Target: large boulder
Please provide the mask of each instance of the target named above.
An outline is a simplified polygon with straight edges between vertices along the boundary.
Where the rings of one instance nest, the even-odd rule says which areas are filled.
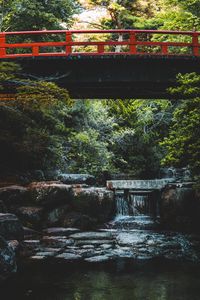
[[[97,219],[98,222],[105,222],[109,220],[113,217],[115,210],[115,206],[114,195],[113,191],[108,190],[105,188],[92,187],[88,188],[78,187],[78,186],[73,188],[73,210]]]
[[[0,235],[6,239],[7,240],[22,240],[23,238],[23,228],[19,220],[15,215],[11,214],[4,214],[0,213]]]
[[[17,270],[15,258],[15,253],[12,247],[13,246],[9,246],[5,239],[0,236],[0,280],[6,279],[8,277]]]
[[[8,208],[16,207],[17,206],[22,205],[23,202],[26,201],[27,195],[27,188],[24,187],[19,185],[11,185],[13,186],[9,186],[0,188],[0,199],[6,206]]]
[[[62,225],[67,228],[68,227],[77,228],[81,230],[91,230],[95,229],[97,225],[97,221],[96,219],[89,216],[88,215],[75,212],[71,212],[71,213],[66,214],[66,216],[64,217]]]
[[[70,209],[69,205],[64,205],[55,208],[47,212],[46,212],[44,220],[43,224],[44,222],[45,227],[54,226],[58,226],[62,225],[64,219],[66,215],[70,210]]]
[[[41,224],[43,220],[44,211],[42,207],[28,206],[18,208],[18,209],[16,212],[17,215],[24,226],[30,226],[34,228],[40,228]]]
[[[64,204],[68,204],[71,202],[72,198],[72,187],[69,185],[63,184],[59,182],[33,182],[28,186],[29,196],[31,200],[31,202],[37,205],[45,207],[49,209],[52,208],[57,207],[60,205]]]
[[[94,185],[96,182],[95,177],[91,175],[87,174],[69,174],[63,173],[65,174],[60,174],[58,178],[59,178],[60,181],[66,184],[81,184]]]
[[[160,215],[162,224],[166,227],[170,229],[185,230],[189,231],[195,229],[196,229],[197,223],[199,218],[200,210],[200,204],[195,194],[195,190],[193,189],[192,185],[182,184],[170,184],[164,189],[161,196],[160,209]]]

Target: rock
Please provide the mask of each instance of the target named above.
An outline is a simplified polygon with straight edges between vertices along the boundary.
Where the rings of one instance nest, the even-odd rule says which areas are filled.
[[[85,245],[92,246],[90,245],[98,246],[102,244],[114,244],[114,241],[112,240],[76,240],[75,243],[76,245],[81,246]]]
[[[110,256],[106,255],[98,255],[100,256],[95,256],[87,258],[85,258],[85,261],[93,263],[99,263],[108,261],[112,258]]]
[[[62,184],[58,182],[32,182],[28,187],[29,194],[30,200],[32,203],[36,203],[40,206],[42,206],[48,208],[48,209],[57,207],[63,205],[69,204],[71,202],[72,198],[72,188],[70,185]]]
[[[72,212],[65,215],[62,225],[65,227],[73,227],[78,228],[81,230],[91,230],[96,228],[97,223],[96,219],[93,218],[83,214],[75,212]]]
[[[77,240],[106,240],[113,239],[113,236],[111,232],[79,232],[81,233],[76,233],[70,236],[70,238]]]
[[[69,205],[63,205],[65,206],[60,206],[46,213],[45,221],[44,222],[46,226],[62,225],[64,219],[66,215],[69,211],[70,210]]]
[[[7,213],[8,212],[6,207],[3,201],[1,199],[0,202],[0,213]]]
[[[53,237],[45,236],[44,236],[42,240],[42,243],[47,246],[54,247],[58,247],[60,248],[73,245],[74,242],[73,239],[67,239],[61,236],[61,237],[56,236],[58,237],[51,236]]]
[[[33,240],[36,236],[37,238],[42,235],[42,233],[38,231],[34,230],[31,228],[27,227],[23,227],[24,233],[24,238],[26,239],[33,238]]]
[[[190,184],[190,188],[186,183],[172,184],[167,186],[162,193],[161,197],[160,208],[160,215],[162,224],[168,229],[179,230],[185,230],[189,231],[196,230],[200,224],[199,220],[200,208],[200,200],[196,197],[194,189],[193,189]]]
[[[35,256],[42,256],[44,258],[50,257],[54,257],[56,254],[56,252],[48,251],[49,252],[45,251],[40,251],[42,252],[36,252]]]
[[[103,222],[109,221],[113,216],[115,212],[115,204],[114,195],[113,191],[110,191],[105,188],[99,188],[95,187],[85,188],[75,187],[77,188],[73,188],[74,199],[73,203],[73,207],[74,211],[77,211],[81,213],[97,219],[97,221],[102,223]]]
[[[112,244],[101,244],[100,247],[105,250],[111,249],[112,248]]]
[[[62,182],[66,184],[83,184],[92,185],[96,183],[95,177],[91,175],[87,174],[67,174],[63,173],[65,174],[60,174],[58,177],[58,179]]]
[[[11,240],[9,241],[8,242],[8,246],[12,248],[15,253],[16,253],[20,246],[20,243],[16,240]]]
[[[116,241],[119,245],[124,246],[134,246],[140,244],[145,244],[148,236],[148,233],[145,233],[138,231],[134,232],[128,233],[122,233],[118,234]]]
[[[43,230],[43,231],[45,235],[54,236],[68,236],[74,233],[76,233],[80,231],[79,229],[75,228],[71,228],[55,227],[51,227],[53,228],[48,228]]]
[[[4,237],[7,240],[22,240],[24,236],[23,229],[22,225],[21,224],[16,216],[12,214],[1,214],[0,212],[0,235]]]
[[[15,185],[11,185],[6,187],[0,188],[0,197],[1,201],[3,201],[6,207],[9,208],[13,206],[22,205],[25,200],[26,200],[27,192],[27,188],[26,188],[22,186]]]
[[[65,252],[67,253],[63,253],[56,256],[57,259],[65,261],[69,261],[80,260],[83,258],[81,256],[77,254],[69,253]]]
[[[43,217],[43,212],[44,212],[43,208],[39,207],[20,207],[16,212],[17,216],[19,217],[23,224],[24,225],[31,225],[36,228],[40,228]]]
[[[17,270],[14,251],[11,246],[9,246],[7,242],[3,239],[5,238],[0,237],[0,280],[6,279],[8,277]]]

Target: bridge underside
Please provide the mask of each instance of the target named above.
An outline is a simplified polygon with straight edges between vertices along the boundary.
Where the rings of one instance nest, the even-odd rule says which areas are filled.
[[[69,91],[71,98],[78,99],[82,99],[86,98],[95,99],[111,98],[114,99],[119,98],[158,99],[173,98],[166,92],[167,88],[176,84],[176,74],[183,73],[196,72],[200,74],[200,58],[196,57],[176,56],[162,56],[138,55],[134,56],[126,55],[120,55],[112,56],[108,55],[96,56],[91,55],[85,56],[81,55],[77,56],[46,57],[26,57],[6,60],[21,64],[23,71],[23,77],[33,79],[37,78],[55,82],[60,86],[65,88]],[[6,92],[9,92],[10,86]]]

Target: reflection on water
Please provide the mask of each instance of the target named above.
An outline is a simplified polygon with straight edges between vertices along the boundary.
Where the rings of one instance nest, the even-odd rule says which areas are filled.
[[[100,267],[75,266],[71,270],[69,265],[63,266],[62,271],[60,268],[52,266],[44,267],[39,266],[22,270],[17,277],[0,287],[1,300],[13,299],[20,300],[26,299],[43,300],[200,300],[200,267],[198,266],[165,262],[156,262],[135,264],[125,263],[121,260],[117,265]]]

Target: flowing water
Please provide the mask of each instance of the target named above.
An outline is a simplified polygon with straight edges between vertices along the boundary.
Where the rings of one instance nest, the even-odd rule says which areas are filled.
[[[115,219],[109,223],[104,231],[112,232],[114,242],[113,246],[105,250],[104,257],[106,254],[109,259],[105,262],[97,263],[89,263],[85,261],[69,263],[41,263],[37,262],[21,265],[18,274],[8,280],[0,288],[0,299],[5,300],[23,300],[27,299],[34,300],[200,300],[200,237],[193,235],[186,235],[174,232],[168,232],[160,230],[156,219],[152,217],[152,209],[156,207],[150,205],[150,199],[148,195],[132,195],[127,199],[122,193],[118,193],[116,199],[116,208],[117,214]],[[75,251],[83,251],[79,249]]]

